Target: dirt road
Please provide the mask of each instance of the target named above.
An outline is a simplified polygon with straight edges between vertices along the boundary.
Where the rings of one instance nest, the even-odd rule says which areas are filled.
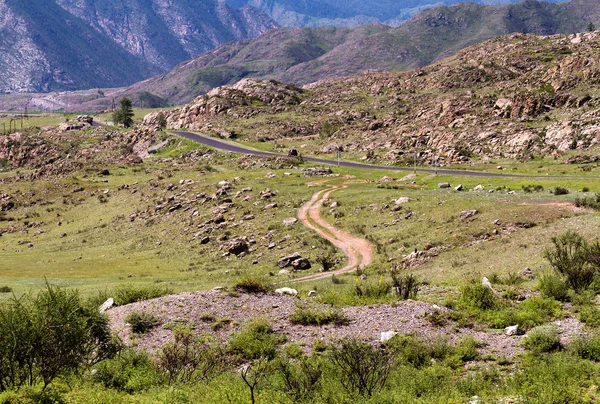
[[[347,185],[335,185],[315,193],[309,201],[301,207],[298,213],[298,217],[304,226],[314,231],[322,237],[328,240],[336,247],[343,251],[348,260],[347,265],[340,269],[333,271],[310,275],[296,279],[295,282],[304,282],[317,280],[352,271],[360,267],[364,267],[370,264],[373,260],[374,254],[372,245],[366,240],[334,227],[321,217],[320,210],[325,200],[328,199],[331,193],[347,187]]]

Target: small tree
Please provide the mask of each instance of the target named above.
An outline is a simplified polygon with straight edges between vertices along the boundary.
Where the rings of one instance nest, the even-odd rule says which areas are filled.
[[[167,127],[167,121],[165,116],[163,112],[161,112],[157,115],[156,122],[158,126],[159,126],[161,130]]]
[[[127,97],[123,97],[120,102],[120,106],[113,114],[113,120],[115,124],[121,124],[126,128],[130,127],[133,123],[133,117],[134,115],[131,101]]]
[[[590,21],[587,27],[587,31],[589,32],[593,32],[596,29],[594,24],[591,22]]]
[[[590,243],[579,234],[571,231],[569,231],[557,237],[552,237],[553,249],[545,249],[544,256],[556,272],[565,276],[568,286],[573,288],[576,292],[588,288],[598,274],[600,267],[600,245],[597,240],[592,243]]]

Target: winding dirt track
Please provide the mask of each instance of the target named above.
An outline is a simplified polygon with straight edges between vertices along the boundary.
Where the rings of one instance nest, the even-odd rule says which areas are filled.
[[[360,267],[364,267],[370,264],[373,260],[374,254],[372,245],[366,240],[339,229],[331,225],[320,216],[320,210],[325,200],[328,199],[331,193],[348,187],[345,185],[333,185],[333,186],[315,193],[310,200],[301,207],[298,213],[298,217],[304,226],[314,231],[322,237],[328,240],[336,247],[342,250],[348,260],[347,265],[340,269],[334,271],[310,275],[295,279],[294,282],[304,282],[317,280],[340,274],[351,272]]]

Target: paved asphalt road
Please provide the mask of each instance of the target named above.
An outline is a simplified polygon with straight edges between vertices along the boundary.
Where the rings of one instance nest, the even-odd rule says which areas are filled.
[[[247,154],[262,156],[285,156],[285,154],[280,154],[256,150],[245,148],[239,145],[225,142],[206,136],[195,133],[183,131],[173,131],[175,134],[217,149],[223,150],[236,153]],[[590,177],[574,176],[541,176],[494,173],[472,171],[437,169],[438,174],[457,175],[481,177],[529,178],[580,179]],[[340,161],[339,166],[352,168],[409,172],[414,172],[413,168],[409,167],[379,166],[352,162]],[[305,161],[326,165],[338,166],[338,162],[338,161],[302,156]],[[417,168],[416,171],[419,172],[435,174],[436,170],[430,169]]]
[[[280,154],[249,149],[241,146],[225,142],[209,137],[195,133],[182,131],[173,131],[178,135],[214,148],[236,153],[257,155],[260,156],[285,156],[284,154]],[[353,168],[376,170],[400,171],[407,172],[414,172],[413,168],[406,167],[380,166],[352,162],[340,161],[339,166]],[[486,177],[517,177],[516,175],[457,170],[438,169],[437,174],[460,175]],[[320,164],[338,166],[338,162],[338,161],[303,156],[302,158],[306,161]],[[433,169],[427,169],[417,168],[417,172],[431,173],[433,174],[437,172]]]

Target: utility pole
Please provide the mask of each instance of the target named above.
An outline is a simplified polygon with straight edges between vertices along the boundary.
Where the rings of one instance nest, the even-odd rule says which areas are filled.
[[[416,153],[415,151],[413,158],[414,156],[413,166],[414,174],[416,174]]]

